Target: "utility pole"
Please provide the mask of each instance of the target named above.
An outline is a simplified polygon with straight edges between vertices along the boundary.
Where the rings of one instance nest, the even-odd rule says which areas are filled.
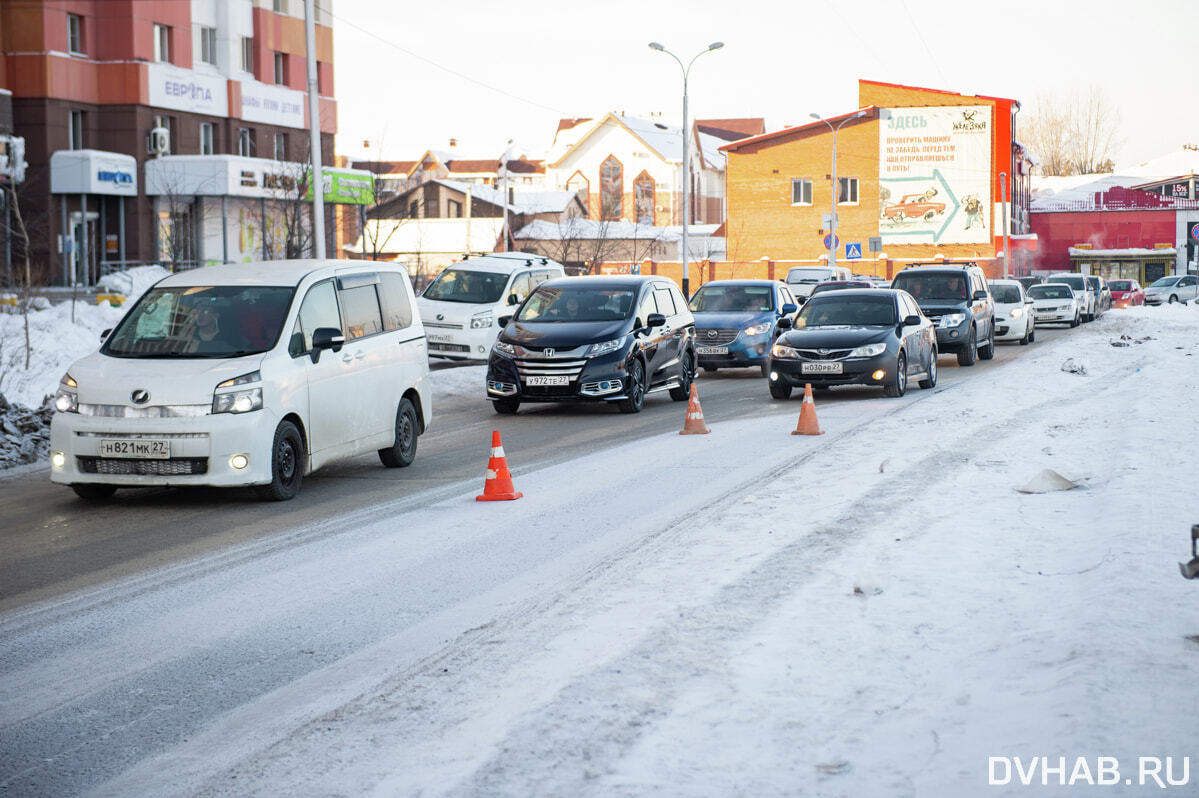
[[[314,0],[305,0],[306,25],[307,77],[311,163],[313,198],[313,224],[314,258],[326,258],[325,239],[322,157],[320,135],[320,124],[318,90],[318,81],[315,45],[315,13]]]

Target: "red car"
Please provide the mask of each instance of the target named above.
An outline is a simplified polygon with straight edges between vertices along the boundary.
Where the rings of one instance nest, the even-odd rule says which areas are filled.
[[[901,221],[905,219],[915,219],[923,217],[926,221],[933,219],[935,215],[943,214],[946,207],[945,203],[927,201],[922,194],[904,195],[900,202],[885,206],[882,212],[884,217],[893,221]]]
[[[1138,281],[1130,279],[1110,280],[1108,284],[1112,294],[1112,308],[1121,307],[1125,308],[1138,305],[1144,305],[1145,297],[1143,290]]]

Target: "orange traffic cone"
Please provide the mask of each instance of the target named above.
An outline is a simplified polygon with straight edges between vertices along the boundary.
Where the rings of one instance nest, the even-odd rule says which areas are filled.
[[[811,384],[806,384],[802,407],[797,427],[791,434],[796,435],[818,435],[824,433],[818,426]]]
[[[524,494],[515,491],[510,472],[507,466],[499,431],[493,431],[491,456],[488,463],[485,485],[483,494],[476,496],[476,501],[499,501],[520,499]]]
[[[680,431],[679,435],[690,434],[706,434],[710,432],[705,423],[703,413],[698,399],[696,386],[693,382],[690,387],[690,394],[686,412],[684,429]]]

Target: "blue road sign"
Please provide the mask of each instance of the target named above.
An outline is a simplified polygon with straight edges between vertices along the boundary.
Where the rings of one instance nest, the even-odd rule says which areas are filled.
[[[860,242],[850,242],[845,245],[846,259],[860,259],[862,256],[862,248]]]
[[[630,270],[631,274],[637,275],[641,274],[641,263],[633,263]]]
[[[1191,237],[1199,243],[1199,225],[1197,225],[1191,228]]]
[[[835,238],[832,234],[829,234],[824,237],[823,241],[825,248],[831,250],[839,246],[840,243],[839,238]]]

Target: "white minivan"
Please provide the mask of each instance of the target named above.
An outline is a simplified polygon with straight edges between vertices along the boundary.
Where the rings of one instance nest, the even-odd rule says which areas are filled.
[[[789,268],[784,281],[791,290],[794,296],[802,303],[810,296],[815,286],[821,282],[832,281],[847,281],[852,279],[852,273],[848,268],[837,266],[805,266]]]
[[[171,274],[148,290],[105,338],[100,350],[73,363],[58,385],[51,435],[51,481],[71,486],[84,499],[107,499],[117,488],[151,486],[254,486],[262,497],[281,501],[297,496],[304,475],[329,462],[375,451],[386,467],[407,467],[416,455],[417,437],[427,429],[433,415],[425,339],[408,276],[402,266],[376,262],[305,260],[214,266]]]
[[[486,360],[500,330],[498,318],[514,314],[516,308],[533,289],[547,280],[565,276],[564,266],[544,256],[517,252],[479,255],[448,266],[428,285],[418,300],[419,312],[427,333],[430,356],[461,360]]]

